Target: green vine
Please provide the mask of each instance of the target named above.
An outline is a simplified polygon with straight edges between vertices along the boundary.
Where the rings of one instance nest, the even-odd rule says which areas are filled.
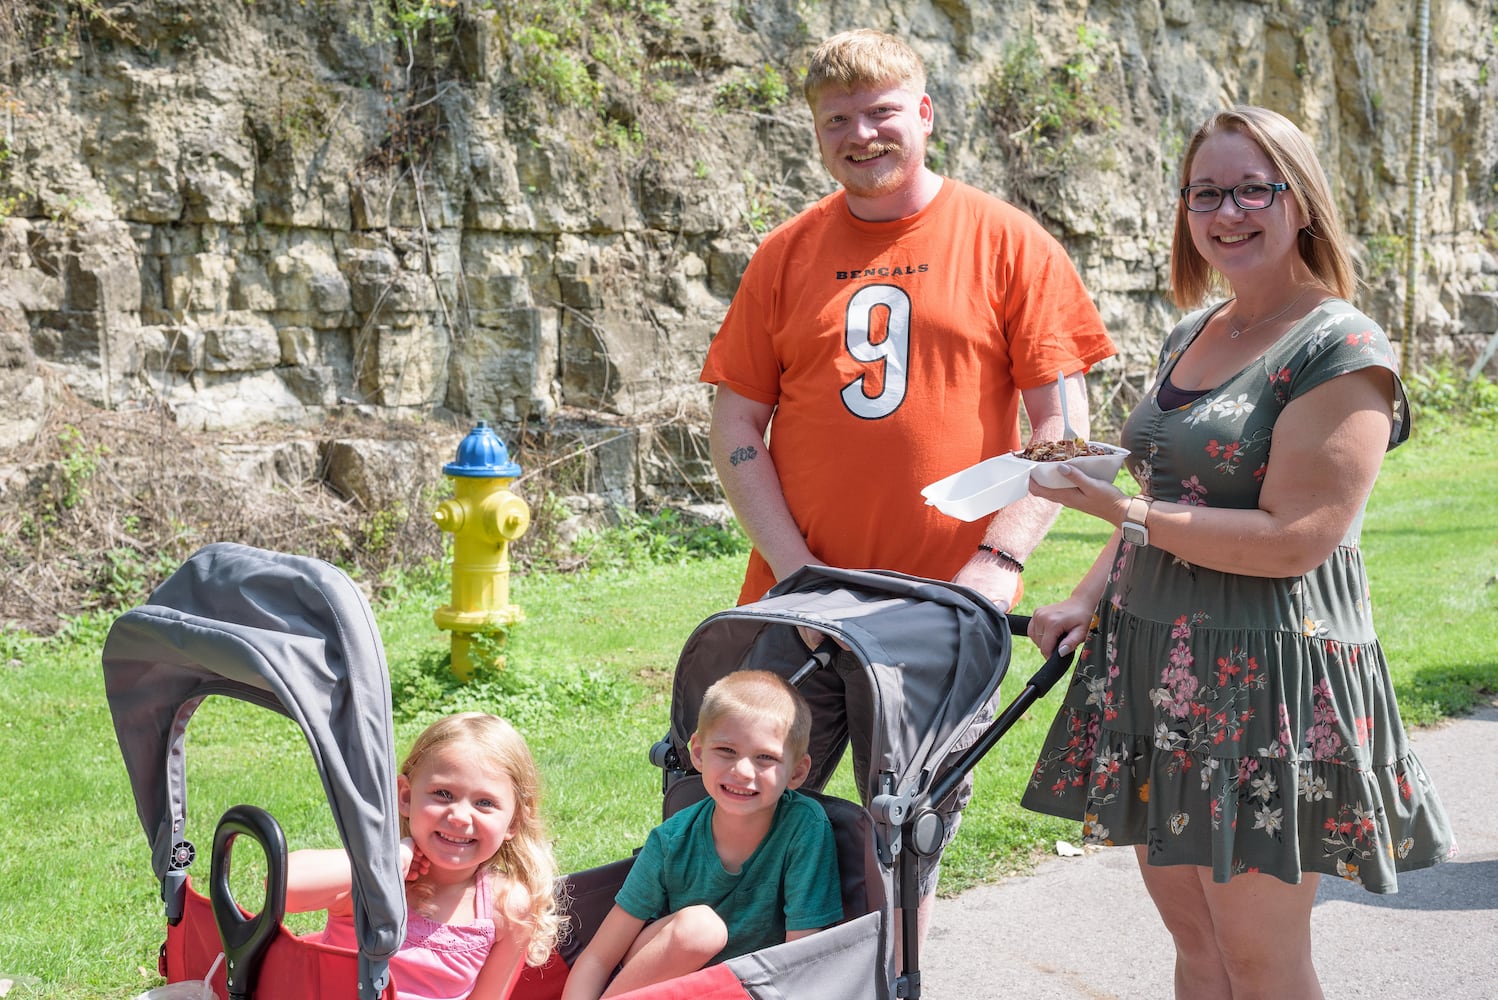
[[[544,121],[554,118],[559,108],[579,122],[594,121],[593,144],[632,153],[679,129],[680,113],[675,109],[676,83],[699,72],[682,48],[681,17],[668,0],[512,0],[493,9],[498,33],[512,81],[512,95],[524,105],[517,109]]]
[[[715,103],[720,108],[734,110],[768,111],[785,102],[789,96],[789,89],[782,75],[774,66],[766,65],[746,79],[728,81],[720,85],[715,92]]]
[[[1057,178],[1082,163],[1082,138],[1117,130],[1121,123],[1120,111],[1107,100],[1100,74],[1103,68],[1101,51],[1108,39],[1102,31],[1083,24],[1077,28],[1076,44],[1065,61],[1058,65],[1048,64],[1034,35],[1006,46],[1000,67],[982,91],[998,143],[1010,157],[1010,173],[1019,189],[1030,189],[1031,201],[1041,202],[1054,186]]]

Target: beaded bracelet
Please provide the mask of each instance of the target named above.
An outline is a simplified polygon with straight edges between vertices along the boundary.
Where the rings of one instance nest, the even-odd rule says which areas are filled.
[[[990,553],[1001,561],[1012,565],[1017,571],[1022,573],[1025,569],[1023,562],[1010,553],[1004,550],[981,542],[978,546],[978,550]]]

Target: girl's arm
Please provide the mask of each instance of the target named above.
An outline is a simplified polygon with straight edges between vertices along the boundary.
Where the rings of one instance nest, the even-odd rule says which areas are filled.
[[[522,972],[526,949],[526,930],[524,925],[511,923],[505,933],[498,933],[495,942],[477,976],[468,1000],[504,1000],[509,997]]]
[[[509,888],[506,899],[496,915],[496,940],[477,976],[468,1000],[505,1000],[518,981],[526,959],[532,925],[528,922],[530,901],[524,886],[515,882]]]
[[[331,915],[352,915],[352,870],[347,854],[343,849],[302,849],[288,854],[286,912],[306,912],[327,909]],[[410,880],[425,872],[429,866],[429,860],[415,852],[412,840],[405,838],[400,843],[400,859],[403,878]]]
[[[352,912],[352,877],[351,866],[346,852],[341,849],[301,849],[288,854],[286,912],[305,912],[327,909],[330,913],[347,914]]]

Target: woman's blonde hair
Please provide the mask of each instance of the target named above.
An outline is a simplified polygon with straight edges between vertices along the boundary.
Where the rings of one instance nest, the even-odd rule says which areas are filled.
[[[1238,132],[1252,140],[1262,149],[1299,204],[1306,218],[1297,240],[1299,254],[1314,276],[1336,295],[1349,300],[1355,293],[1358,282],[1348,237],[1344,231],[1326,175],[1308,138],[1295,124],[1281,114],[1263,107],[1240,105],[1211,115],[1193,134],[1182,157],[1179,186],[1188,185],[1194,158],[1207,138],[1221,131]],[[1222,287],[1223,279],[1200,254],[1191,237],[1188,214],[1183,201],[1177,200],[1171,260],[1171,285],[1176,306],[1187,309],[1198,305],[1213,291]]]
[[[773,725],[784,731],[784,755],[786,760],[795,763],[806,753],[810,738],[811,714],[808,704],[798,690],[780,675],[764,670],[737,670],[720,679],[707,689],[698,715],[697,730],[699,734],[709,733],[723,719],[729,717],[752,720],[756,723]]]
[[[828,37],[815,51],[808,66],[803,92],[809,106],[815,107],[815,100],[824,87],[836,86],[849,93],[864,86],[894,83],[917,93],[925,92],[926,74],[922,60],[905,42],[891,35],[870,29],[855,29]]]
[[[529,901],[526,915],[512,914],[505,905],[508,893],[497,893],[494,918],[499,927],[519,921],[529,929],[525,961],[534,967],[546,962],[567,919],[561,914],[556,895],[557,866],[539,810],[540,775],[526,742],[508,722],[496,716],[476,711],[445,716],[432,724],[416,738],[399,771],[408,778],[431,756],[456,747],[509,776],[517,805],[512,822],[513,836],[504,842],[494,856],[479,867],[479,878],[497,873],[524,889]],[[419,879],[408,884],[408,906],[421,913],[429,903],[431,888]],[[410,836],[408,819],[401,817],[401,836]]]

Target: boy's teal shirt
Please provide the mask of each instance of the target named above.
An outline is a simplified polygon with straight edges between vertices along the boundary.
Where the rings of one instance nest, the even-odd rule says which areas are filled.
[[[713,842],[712,825],[715,803],[709,797],[676,813],[652,831],[614,901],[637,919],[653,920],[692,905],[709,905],[728,926],[728,944],[712,961],[717,962],[784,942],[788,931],[821,929],[842,920],[841,892],[835,843],[831,824],[819,802],[789,789],[781,797],[768,834],[737,874],[724,870]]]

